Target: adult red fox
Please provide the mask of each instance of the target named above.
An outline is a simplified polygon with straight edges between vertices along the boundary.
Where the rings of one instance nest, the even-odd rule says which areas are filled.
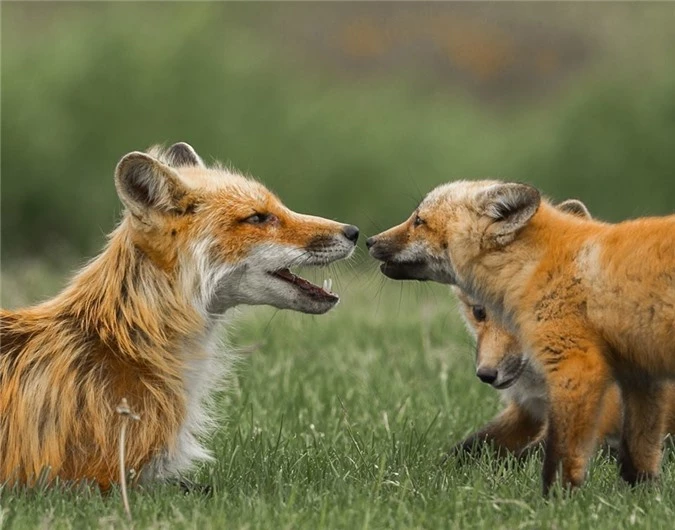
[[[406,222],[368,240],[371,256],[381,260],[383,274],[395,279],[433,280],[456,285],[473,298],[482,301],[488,310],[518,338],[533,365],[544,374],[548,389],[549,417],[543,473],[544,493],[548,492],[561,465],[563,486],[578,486],[583,482],[589,457],[595,445],[601,415],[608,391],[616,381],[623,397],[623,420],[620,453],[620,475],[630,483],[658,475],[666,426],[668,382],[675,374],[675,216],[642,219],[610,224],[561,212],[541,197],[539,191],[528,185],[495,181],[458,181],[433,189]]]
[[[32,486],[39,477],[69,481],[94,481],[104,490],[119,478],[118,448],[121,419],[115,409],[123,397],[142,419],[129,425],[126,448],[127,465],[145,479],[166,479],[188,470],[194,462],[211,458],[200,441],[215,421],[208,401],[228,369],[228,355],[219,352],[218,343],[224,312],[239,304],[262,304],[314,314],[325,313],[338,303],[338,296],[295,275],[289,269],[296,266],[321,266],[352,255],[359,233],[356,227],[290,211],[264,185],[222,167],[207,168],[189,144],[177,143],[170,148],[131,153],[122,158],[115,171],[115,186],[126,211],[101,254],[89,263],[58,296],[39,305],[21,310],[0,312],[0,483]]]

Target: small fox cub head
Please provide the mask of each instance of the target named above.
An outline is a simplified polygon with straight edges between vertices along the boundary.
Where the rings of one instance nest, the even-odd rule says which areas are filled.
[[[452,286],[453,290],[458,298],[462,315],[469,331],[476,340],[476,375],[482,381],[500,390],[508,388],[514,384],[527,367],[527,357],[518,339],[495,320],[489,310],[483,305],[456,286]],[[590,214],[582,202],[571,199],[557,205],[558,210],[584,218],[590,218]]]
[[[476,375],[482,381],[498,389],[504,389],[513,385],[521,375],[527,363],[526,358],[518,340],[496,321],[485,307],[462,291],[459,287],[453,286],[453,290],[459,299],[461,312],[468,329],[476,340]]]
[[[382,273],[393,279],[429,280],[450,284],[458,284],[458,271],[462,271],[479,256],[486,252],[499,250],[513,241],[520,230],[524,228],[538,210],[541,200],[538,190],[529,185],[496,181],[457,181],[437,187],[429,193],[409,218],[403,223],[368,239],[366,243],[373,257],[384,262],[381,266]]]
[[[136,248],[147,256],[160,269],[175,279],[187,299],[192,300],[205,314],[218,313],[237,304],[268,304],[278,308],[318,314],[326,312],[338,302],[338,297],[330,291],[330,281],[319,287],[293,274],[289,268],[300,266],[320,266],[351,256],[359,234],[357,227],[294,212],[285,207],[278,198],[258,182],[221,167],[207,168],[192,147],[185,143],[178,143],[165,150],[154,148],[147,153],[133,152],[123,157],[117,166],[115,174],[116,189],[127,210],[121,229],[126,229]]]

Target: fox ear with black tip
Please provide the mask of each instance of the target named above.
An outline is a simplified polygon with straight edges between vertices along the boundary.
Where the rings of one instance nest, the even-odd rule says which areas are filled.
[[[557,209],[563,212],[574,215],[578,217],[587,219],[591,219],[592,217],[588,209],[584,203],[579,200],[575,199],[569,199],[559,203],[556,207]]]
[[[483,192],[479,202],[483,214],[493,221],[485,234],[498,246],[503,246],[514,240],[518,231],[524,227],[536,213],[541,202],[541,195],[537,189],[529,185],[517,183],[504,183],[495,185]]]
[[[185,209],[183,204],[188,190],[175,170],[149,155],[142,152],[133,152],[124,156],[117,165],[115,173],[115,184],[118,195],[126,207],[135,217],[143,219],[148,217],[152,212],[167,213],[171,212],[180,213]]]

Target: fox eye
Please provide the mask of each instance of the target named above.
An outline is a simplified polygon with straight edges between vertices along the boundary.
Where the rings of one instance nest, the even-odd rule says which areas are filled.
[[[418,216],[416,216],[414,222],[414,226],[417,227],[422,225],[425,224],[425,221],[421,218]]]
[[[477,306],[479,305],[475,306],[472,306],[472,313],[475,320],[479,322],[483,322],[485,321],[487,317],[485,308],[482,306]]]
[[[246,218],[241,221],[250,224],[260,225],[276,221],[276,216],[270,214],[256,213]]]

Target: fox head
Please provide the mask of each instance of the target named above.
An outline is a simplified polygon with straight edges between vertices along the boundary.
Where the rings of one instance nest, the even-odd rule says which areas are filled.
[[[437,187],[430,192],[405,222],[371,238],[366,243],[372,256],[384,262],[380,268],[386,276],[395,279],[429,280],[450,284],[458,284],[458,270],[462,270],[464,265],[486,250],[507,245],[538,209],[540,201],[539,192],[531,186],[490,181],[457,181]]]
[[[460,303],[460,310],[469,331],[474,337],[476,341],[476,351],[475,356],[477,377],[482,381],[498,389],[506,389],[513,385],[523,373],[527,367],[528,361],[523,348],[517,338],[498,322],[487,308],[458,287],[453,285],[453,290]],[[590,218],[590,214],[585,205],[577,200],[571,199],[557,205],[558,210],[583,218]]]
[[[163,273],[174,277],[185,295],[206,314],[219,313],[237,304],[262,304],[314,314],[325,313],[339,301],[328,285],[316,286],[290,272],[290,268],[301,266],[321,266],[351,256],[359,234],[357,227],[291,211],[272,193],[258,182],[223,167],[207,167],[191,146],[185,143],[178,143],[165,150],[153,147],[148,153],[132,152],[123,157],[116,167],[115,183],[118,194],[126,209],[122,224],[138,251],[146,255]]]
[[[509,388],[520,376],[527,362],[523,351],[517,339],[496,321],[484,306],[457,287],[452,287],[459,301],[460,310],[469,332],[474,336],[476,343],[476,375],[482,381],[499,389]]]
[[[490,254],[495,255],[514,241],[523,228],[529,223],[539,208],[542,201],[539,191],[530,185],[487,180],[483,181],[458,181],[439,186],[428,194],[408,219],[401,224],[368,239],[366,243],[372,256],[382,261],[381,270],[387,276],[394,279],[430,280],[464,287],[468,281],[466,272],[479,260]]]

